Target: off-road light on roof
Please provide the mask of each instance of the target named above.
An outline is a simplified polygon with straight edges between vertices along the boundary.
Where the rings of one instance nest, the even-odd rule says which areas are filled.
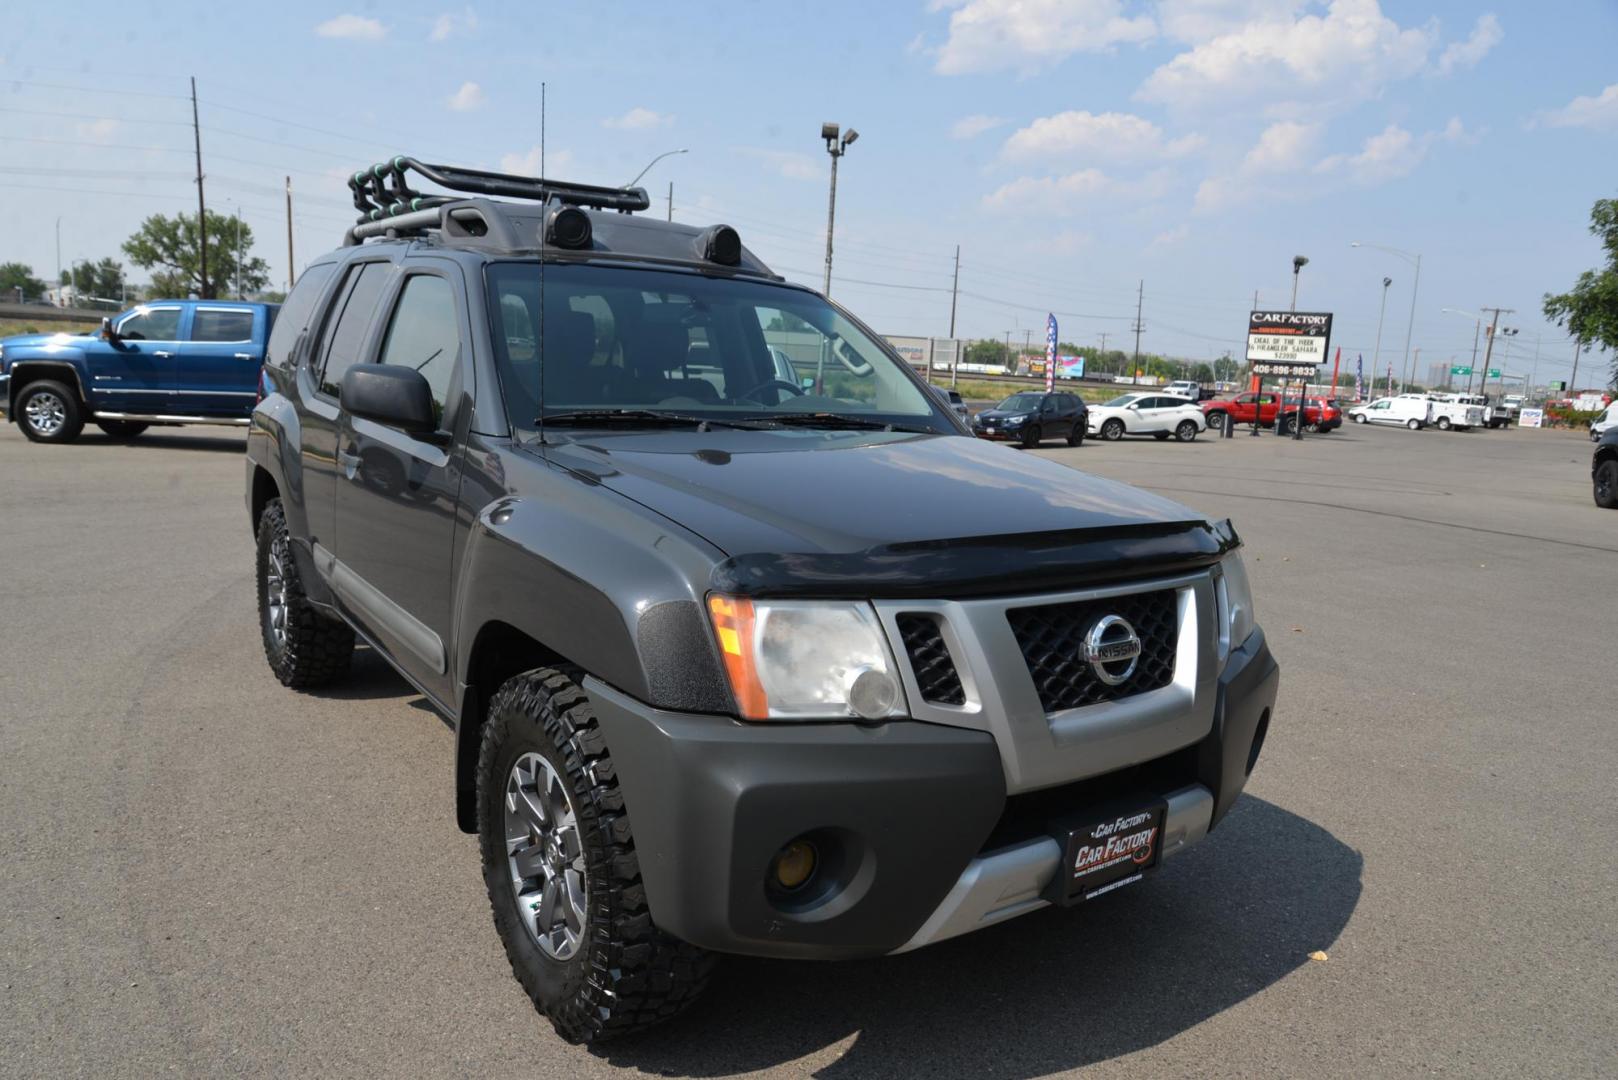
[[[545,235],[546,242],[565,249],[582,249],[590,246],[592,235],[591,221],[584,211],[574,206],[559,206],[550,210],[546,218]]]
[[[700,234],[697,239],[699,251],[704,259],[721,265],[734,266],[741,261],[742,245],[737,231],[729,225],[720,224],[711,227]]]

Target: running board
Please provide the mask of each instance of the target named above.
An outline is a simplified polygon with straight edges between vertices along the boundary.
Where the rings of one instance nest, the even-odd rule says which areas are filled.
[[[245,426],[250,424],[250,418],[228,418],[185,415],[151,414],[98,411],[93,413],[93,419],[165,424]]]

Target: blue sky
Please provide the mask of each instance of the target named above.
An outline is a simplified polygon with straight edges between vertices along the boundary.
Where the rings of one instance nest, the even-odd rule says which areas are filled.
[[[851,4],[414,4],[300,0],[237,15],[231,5],[23,4],[10,14],[0,53],[0,259],[22,259],[50,277],[59,215],[63,261],[111,254],[145,214],[194,207],[186,76],[197,75],[210,206],[241,209],[279,280],[286,273],[282,176],[293,176],[297,261],[335,245],[348,218],[342,175],[389,152],[521,170],[538,170],[540,80],[548,84],[547,164],[553,176],[622,183],[662,150],[688,148],[647,175],[660,212],[671,181],[677,219],[732,222],[755,251],[791,278],[820,283],[828,160],[817,135],[824,120],[861,132],[840,168],[834,294],[885,333],[946,334],[951,260],[961,245],[959,335],[1041,337],[1045,310],[1058,311],[1064,340],[1122,343],[1144,278],[1144,350],[1203,358],[1238,349],[1255,289],[1263,306],[1287,302],[1292,255],[1307,254],[1298,307],[1337,313],[1334,342],[1372,362],[1382,276],[1390,276],[1382,361],[1401,364],[1413,268],[1397,256],[1349,246],[1356,239],[1423,254],[1413,339],[1422,363],[1470,355],[1472,323],[1441,308],[1515,307],[1511,370],[1542,336],[1541,378],[1566,373],[1572,346],[1537,316],[1542,292],[1564,289],[1599,257],[1585,224],[1592,200],[1618,195],[1618,6],[1607,0],[1561,0],[1554,5],[1336,0],[947,0]]]

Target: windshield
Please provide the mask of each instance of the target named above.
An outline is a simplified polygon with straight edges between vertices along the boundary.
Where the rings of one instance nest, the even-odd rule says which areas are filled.
[[[539,263],[492,263],[488,269],[491,315],[503,391],[514,427],[535,430],[542,415],[629,411],[666,413],[716,421],[746,418],[811,425],[818,415],[955,434],[956,430],[932,399],[872,338],[815,294],[784,286],[688,273],[547,263],[542,304]]]
[[[1138,394],[1125,394],[1110,400],[1104,403],[1103,407],[1114,408],[1120,408],[1125,407],[1139,398]]]
[[[1009,396],[997,406],[997,410],[1012,412],[1023,412],[1037,410],[1041,404],[1043,395],[1036,393],[1018,393]]]

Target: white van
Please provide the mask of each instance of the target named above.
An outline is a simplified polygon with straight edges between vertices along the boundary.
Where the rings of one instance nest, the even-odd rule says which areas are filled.
[[[1382,398],[1348,409],[1348,415],[1356,424],[1375,423],[1405,426],[1411,430],[1418,430],[1430,423],[1432,416],[1432,403],[1422,396],[1410,395],[1387,398]]]
[[[1613,401],[1591,424],[1590,430],[1592,442],[1599,441],[1605,432],[1618,426],[1618,401]]]

